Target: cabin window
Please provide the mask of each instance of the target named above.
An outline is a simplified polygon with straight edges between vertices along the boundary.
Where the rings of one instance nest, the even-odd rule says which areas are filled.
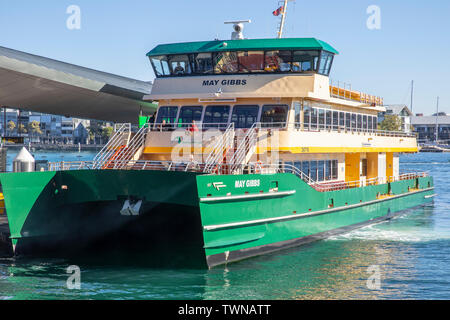
[[[351,130],[351,114],[349,113],[345,113],[345,115],[346,129]]]
[[[326,124],[328,129],[331,129],[332,125],[332,111],[326,111]]]
[[[216,74],[231,73],[237,73],[239,69],[238,66],[238,57],[236,52],[219,52],[214,55],[214,71]]]
[[[224,124],[226,125],[228,122],[230,111],[230,106],[207,106],[205,110],[205,112],[203,122],[204,127],[209,128],[224,128]]]
[[[322,51],[321,53],[320,60],[319,73],[327,76],[329,75],[333,58],[333,54],[330,53],[325,51]]]
[[[373,130],[377,130],[378,128],[378,118],[376,117],[372,117],[373,119]]]
[[[318,109],[314,108],[311,108],[311,129],[317,129],[318,117]]]
[[[288,113],[288,105],[265,105],[262,110],[261,119],[260,121],[263,127],[267,127],[282,128],[286,126],[287,117]]]
[[[291,71],[292,55],[292,51],[265,51],[265,65],[264,70],[267,72],[286,72]]]
[[[362,129],[362,116],[363,115],[359,114],[357,116],[357,128],[358,130]]]
[[[353,113],[351,115],[351,129],[356,130],[357,126],[357,115]]]
[[[317,51],[294,51],[293,54],[292,71],[295,72],[308,72],[317,70],[317,63],[319,56],[319,52]]]
[[[193,54],[192,57],[194,68],[194,72],[198,74],[212,74],[213,72],[213,65],[212,54],[210,53],[200,53],[198,54]]]
[[[192,73],[191,66],[190,64],[188,55],[174,55],[168,57],[169,65],[171,70],[171,74],[174,75],[178,76],[190,74]]]
[[[306,129],[310,129],[310,125],[311,111],[311,107],[307,106],[304,106],[304,118],[303,120],[304,124],[304,128]]]
[[[336,130],[338,128],[339,124],[339,113],[337,111],[333,111],[333,130]]]
[[[319,128],[320,129],[324,129],[325,125],[325,110],[321,109],[318,109]]]
[[[238,106],[234,106],[233,108],[231,121],[235,124],[235,128],[251,128],[257,121],[259,111],[259,107],[255,105],[242,105]]]
[[[242,52],[238,52],[239,70],[240,73],[263,72],[264,70],[264,51],[244,51]]]
[[[299,102],[294,102],[295,121],[295,126],[297,129],[300,128],[301,120],[301,103]]]
[[[343,112],[339,112],[339,127],[341,128],[345,128],[345,113]]]
[[[331,179],[333,180],[337,180],[338,178],[338,160],[332,160],[331,163]]]
[[[373,118],[372,116],[368,116],[368,127],[369,131],[373,131]]]
[[[174,106],[170,106],[166,107],[161,107],[158,109],[158,113],[156,121],[156,124],[162,124],[163,122],[167,124],[174,124],[176,120],[178,111],[178,107]]]
[[[202,113],[203,107],[199,106],[183,106],[185,107],[181,107],[180,112],[178,119],[178,127],[187,127],[191,125],[194,121],[199,123],[202,117]]]
[[[325,179],[325,161],[318,161],[318,171],[317,180],[320,181],[324,181]]]
[[[363,115],[363,130],[366,131],[368,130],[368,122],[367,115]]]
[[[317,181],[318,180],[317,177],[318,177],[317,170],[318,168],[317,161],[310,161],[310,165],[309,163],[310,169],[310,176],[313,181]]]
[[[156,57],[151,57],[151,63],[152,63],[155,74],[157,77],[170,75],[169,62],[168,64],[167,56],[154,56]]]

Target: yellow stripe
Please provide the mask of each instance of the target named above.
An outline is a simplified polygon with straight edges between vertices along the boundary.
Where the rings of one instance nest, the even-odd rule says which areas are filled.
[[[269,148],[257,148],[256,153],[258,154],[262,154],[268,151],[274,151],[289,152],[295,154],[306,154],[329,153],[352,153],[381,152],[418,153],[418,147],[411,148],[401,147],[390,147],[385,148],[379,147],[314,147],[283,147],[276,149]],[[170,147],[147,147],[144,149],[144,153],[155,153],[159,154],[164,153],[172,153],[174,148]],[[209,153],[209,148],[202,148],[190,148],[191,152],[193,152],[197,154],[204,153],[204,154]],[[179,148],[180,151],[185,149]]]

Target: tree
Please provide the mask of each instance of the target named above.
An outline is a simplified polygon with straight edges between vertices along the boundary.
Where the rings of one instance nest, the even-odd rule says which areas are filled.
[[[25,125],[21,124],[19,124],[18,127],[18,132],[19,134],[24,133],[24,134],[27,133],[27,128],[26,130]]]
[[[7,126],[9,131],[10,131],[11,134],[12,132],[16,127],[16,126],[15,122],[11,120],[12,121],[9,121]]]
[[[28,124],[29,131],[32,132],[30,133],[41,135],[42,133],[40,126],[40,123],[37,121],[33,121]]]
[[[113,128],[111,127],[104,127],[102,130],[102,136],[105,140],[109,140],[109,139],[111,136],[113,132]]]
[[[403,123],[402,119],[396,115],[385,115],[384,120],[380,123],[380,127],[379,125],[380,130],[389,131],[402,131]]]

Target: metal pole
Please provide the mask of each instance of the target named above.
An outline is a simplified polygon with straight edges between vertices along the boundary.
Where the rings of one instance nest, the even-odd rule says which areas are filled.
[[[411,112],[413,112],[413,102],[414,86],[414,80],[412,80],[411,87]]]
[[[285,0],[282,12],[282,18],[279,32],[278,33],[278,38],[282,38],[283,31],[285,22],[285,20],[287,9],[288,0]]]
[[[439,138],[438,131],[438,124],[439,108],[439,97],[437,97],[437,101],[436,118],[436,126],[435,130],[436,140],[436,146],[438,143],[438,136]]]

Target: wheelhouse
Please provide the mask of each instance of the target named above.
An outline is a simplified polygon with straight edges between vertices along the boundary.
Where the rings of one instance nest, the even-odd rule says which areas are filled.
[[[294,74],[315,73],[329,76],[334,57],[338,52],[325,42],[311,38],[293,38],[291,39],[260,39],[217,41],[186,43],[160,45],[148,53],[156,77],[170,77],[239,74],[290,73]]]

